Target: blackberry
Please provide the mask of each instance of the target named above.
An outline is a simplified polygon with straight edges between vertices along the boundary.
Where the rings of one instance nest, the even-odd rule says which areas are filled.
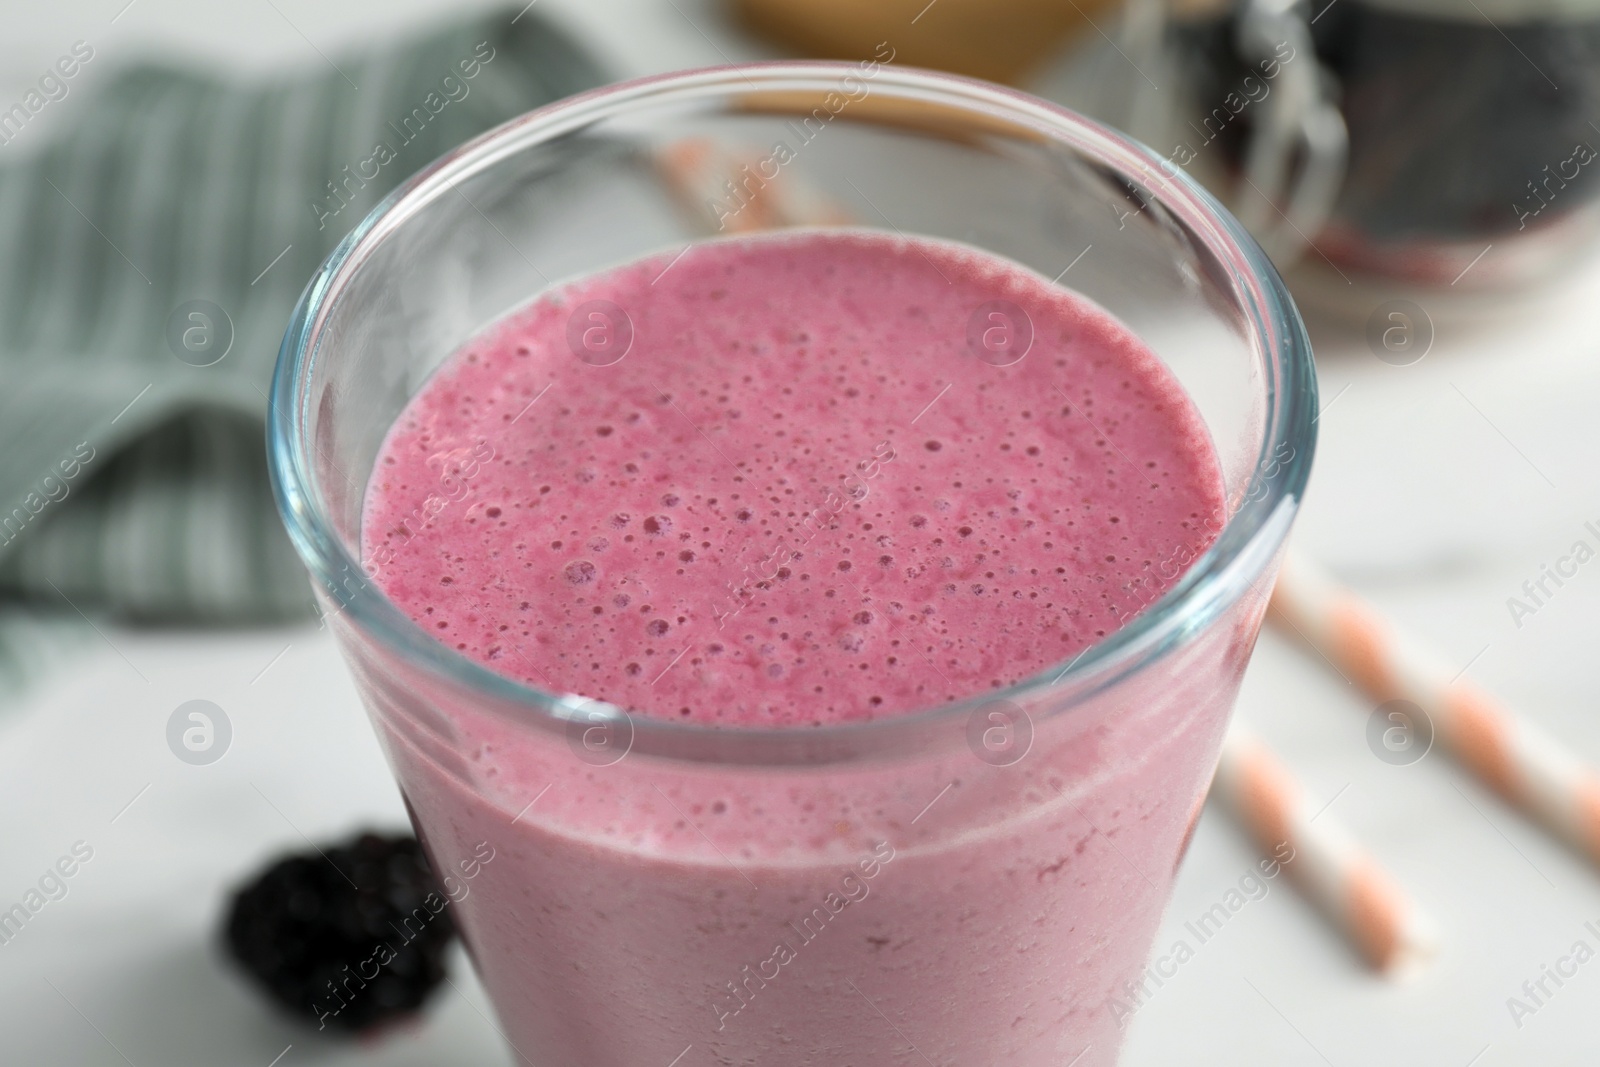
[[[364,833],[346,845],[281,858],[233,896],[223,935],[229,952],[275,1003],[297,1018],[318,1022],[318,1028],[358,1032],[415,1012],[446,975],[444,956],[455,933],[445,897],[416,838]]]

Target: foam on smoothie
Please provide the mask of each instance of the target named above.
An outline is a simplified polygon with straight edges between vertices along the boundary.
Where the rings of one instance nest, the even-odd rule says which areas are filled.
[[[735,725],[815,725],[903,713],[1007,686],[1069,660],[1152,604],[1213,539],[1224,495],[1216,456],[1198,413],[1157,356],[1094,304],[1023,269],[961,246],[844,230],[705,243],[568,284],[499,322],[445,362],[411,401],[383,444],[367,498],[363,546],[387,595],[438,639],[509,677],[658,717]]]

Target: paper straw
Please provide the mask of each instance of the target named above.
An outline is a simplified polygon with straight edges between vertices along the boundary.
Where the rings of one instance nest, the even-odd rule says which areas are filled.
[[[1282,864],[1301,892],[1340,930],[1368,964],[1388,977],[1405,978],[1417,973],[1432,955],[1437,943],[1434,924],[1418,910],[1398,885],[1331,815],[1311,809],[1305,794],[1279,759],[1254,736],[1236,723],[1227,734],[1213,789],[1267,855],[1281,858],[1287,847],[1293,850]]]
[[[780,158],[753,152],[741,155],[708,137],[689,137],[668,144],[655,153],[653,162],[667,189],[685,210],[699,218],[709,229],[726,234],[744,234],[797,225],[843,225],[852,221],[848,212],[782,163]]]
[[[1281,571],[1271,604],[1273,622],[1303,639],[1376,702],[1404,699],[1420,708],[1430,720],[1435,741],[1498,794],[1595,861],[1600,863],[1600,775],[1563,744],[1459,676],[1462,669],[1389,623],[1374,608],[1340,586],[1303,557],[1291,554]]]

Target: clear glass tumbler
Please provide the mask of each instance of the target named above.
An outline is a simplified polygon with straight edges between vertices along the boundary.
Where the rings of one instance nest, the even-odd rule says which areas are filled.
[[[1067,111],[993,85],[895,67],[891,48],[867,64],[787,63],[676,74],[599,90],[522,117],[450,153],[405,184],[340,245],[308,287],[285,338],[272,397],[269,448],[278,500],[427,849],[445,879],[452,911],[517,1056],[538,1067],[895,1064],[1095,1067],[1115,1062],[1123,1019],[1113,1003],[1144,963],[1203,797],[1311,459],[1316,401],[1308,338],[1280,278],[1249,236],[1208,194],[1142,146]],[[806,729],[724,729],[629,715],[578,695],[541,691],[498,675],[436,640],[385,598],[360,550],[363,498],[377,451],[394,419],[436,366],[483,326],[562,280],[719,235],[794,222],[836,223],[963,242],[1022,265],[1094,299],[1139,335],[1184,384],[1210,429],[1227,480],[1227,505],[1210,548],[1177,545],[1160,566],[1184,578],[1131,622],[1074,658],[1008,689],[890,719]],[[697,198],[680,164],[686,153],[757,161]],[[776,157],[789,193],[782,210],[762,189]],[[470,471],[444,473],[441,496],[469,493]]]

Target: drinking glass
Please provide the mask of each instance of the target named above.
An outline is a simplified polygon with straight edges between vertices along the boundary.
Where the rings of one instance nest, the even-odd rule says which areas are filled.
[[[1311,460],[1316,402],[1309,340],[1283,283],[1251,238],[1207,193],[1141,145],[1072,113],[990,84],[897,67],[890,46],[869,63],[781,63],[681,73],[605,88],[523,116],[451,152],[405,183],[342,242],[306,289],[284,340],[271,400],[269,442],[276,497],[446,895],[514,1054],[537,1067],[623,1067],[830,1063],[1095,1067],[1115,1062],[1126,1015],[1126,984],[1141,971],[1204,796]],[[1128,325],[1171,368],[1209,428],[1227,486],[1226,505],[1194,545],[1177,545],[1156,565],[1182,578],[1129,622],[1072,658],[1008,688],[893,717],[807,728],[721,728],[629,714],[579,694],[543,691],[501,675],[438,640],[383,595],[381,562],[361,556],[363,499],[386,431],[435,368],[485,325],[563,281],[714,238],[797,221],[962,242],[1071,287]],[[573,372],[610,360],[629,324],[607,317],[576,324]],[[676,165],[688,145],[697,157],[757,160],[724,183],[696,186]],[[470,494],[473,457],[442,470],[437,495],[448,503]],[[749,174],[787,187],[783,211],[770,193]]]

